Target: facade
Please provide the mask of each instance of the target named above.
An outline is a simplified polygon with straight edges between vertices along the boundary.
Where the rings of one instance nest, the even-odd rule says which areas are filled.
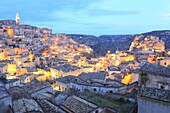
[[[104,84],[106,85],[96,82],[90,83],[87,81],[83,81],[77,77],[73,76],[67,76],[65,77],[64,77],[57,79],[55,84],[56,86],[55,85],[55,90],[60,91],[66,91],[66,92],[70,90],[71,89],[75,89],[81,91],[88,90],[93,92],[104,93],[112,94],[113,93],[121,93],[123,87],[124,88],[124,90],[124,93],[128,92],[127,91],[127,87],[125,87],[125,88],[124,87],[125,86],[119,82],[115,81],[110,81],[106,80],[108,81]]]
[[[1,81],[3,82],[5,87],[8,89],[13,88],[11,87],[21,86],[21,83],[19,79],[13,79],[11,80],[5,80]]]
[[[159,61],[161,62],[159,62],[161,66],[163,66],[168,67],[170,64],[170,58],[166,57],[168,58],[165,58],[161,60]]]
[[[170,70],[169,72],[170,68],[169,67],[165,67],[158,65],[152,64],[146,63],[148,64],[143,65],[140,70],[141,70],[141,76],[140,81],[141,87],[139,92],[138,101],[138,113],[169,113],[170,105]]]

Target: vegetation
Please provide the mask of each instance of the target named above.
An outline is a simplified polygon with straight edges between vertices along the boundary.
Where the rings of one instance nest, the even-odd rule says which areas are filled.
[[[103,95],[95,93],[96,92],[92,92],[85,90],[87,91],[82,92],[80,96],[83,98],[96,104],[103,107],[107,106],[117,110],[120,112],[118,113],[125,113],[129,111],[130,111],[130,109],[134,106],[132,105],[135,105],[128,100],[123,99],[125,98],[121,98],[117,100],[109,98]]]

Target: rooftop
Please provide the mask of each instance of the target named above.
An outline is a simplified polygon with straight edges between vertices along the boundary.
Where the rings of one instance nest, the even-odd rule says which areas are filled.
[[[22,98],[13,102],[13,108],[14,112],[20,113],[24,113],[33,112],[33,111],[36,112],[43,113],[42,109],[41,108],[37,103],[35,100],[31,99]]]
[[[65,65],[55,66],[57,67],[51,67],[58,70],[62,70],[64,72],[74,71],[81,68],[79,68],[79,67],[67,64],[63,64]]]
[[[2,86],[0,86],[0,98],[6,97],[10,95],[9,94],[6,88]]]
[[[12,63],[14,61],[12,60],[0,60],[0,63]]]
[[[117,113],[117,111],[110,108],[104,108],[102,112],[100,113]]]
[[[88,80],[98,79],[99,80],[105,80],[106,76],[106,73],[100,72],[84,73],[85,72],[81,73],[78,77],[78,78]]]
[[[23,80],[32,75],[33,74],[25,74],[19,77],[19,78]]]
[[[0,64],[0,66],[1,68],[5,66],[7,64]]]
[[[108,69],[110,71],[120,71],[120,68],[115,66],[109,66]]]
[[[45,113],[67,113],[65,112],[61,109],[53,104],[47,100],[43,99],[45,100],[37,100],[37,101],[41,106],[44,112]]]
[[[5,79],[1,79],[1,81],[5,84],[12,83],[18,81],[20,80],[18,79],[9,79],[11,80]]]
[[[75,96],[71,96],[69,97],[62,103],[61,108],[62,108],[67,111],[69,112],[80,113],[88,113],[93,110],[97,108],[98,106],[87,101],[81,98]]]
[[[76,77],[74,76],[68,75],[70,76],[61,77],[63,78],[59,78],[56,80],[63,83],[67,83],[72,82],[70,81],[76,79]]]
[[[23,86],[23,89],[29,93],[31,94],[32,93],[40,90],[47,87],[51,87],[50,83],[46,81],[44,82],[36,82],[36,83],[25,86]]]
[[[145,63],[145,64],[141,66],[140,71],[151,73],[159,75],[167,76],[170,77],[170,67],[167,67],[161,66],[157,64],[155,64]]]
[[[37,70],[34,66],[33,68],[27,67],[26,70],[27,68],[27,72],[37,72]]]

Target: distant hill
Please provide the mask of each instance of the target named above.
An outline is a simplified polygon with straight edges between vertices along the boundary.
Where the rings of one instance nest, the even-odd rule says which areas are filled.
[[[133,40],[134,40],[135,36],[131,35],[102,35],[98,37],[90,35],[85,35],[71,34],[67,34],[67,36],[72,38],[77,42],[82,43],[80,44],[85,44],[91,47],[91,49],[92,47],[96,56],[102,56],[106,54],[108,50],[109,51],[114,52],[118,49],[119,50],[128,50],[130,45]]]
[[[132,41],[133,41],[136,35],[142,35],[147,36],[151,35],[156,36],[163,40],[165,43],[166,49],[170,49],[170,30],[162,30],[158,31],[154,31],[140,34],[130,35],[102,35],[98,37],[96,36],[90,35],[74,34],[67,34],[67,36],[72,38],[77,42],[82,43],[80,44],[85,44],[89,46],[94,49],[94,54],[97,56],[102,56],[106,54],[108,50],[109,51],[114,52],[118,49],[119,50],[128,50]]]

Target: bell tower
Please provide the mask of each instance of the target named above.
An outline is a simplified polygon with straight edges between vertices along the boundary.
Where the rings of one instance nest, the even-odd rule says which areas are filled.
[[[16,24],[20,24],[20,17],[18,13],[16,15]]]

